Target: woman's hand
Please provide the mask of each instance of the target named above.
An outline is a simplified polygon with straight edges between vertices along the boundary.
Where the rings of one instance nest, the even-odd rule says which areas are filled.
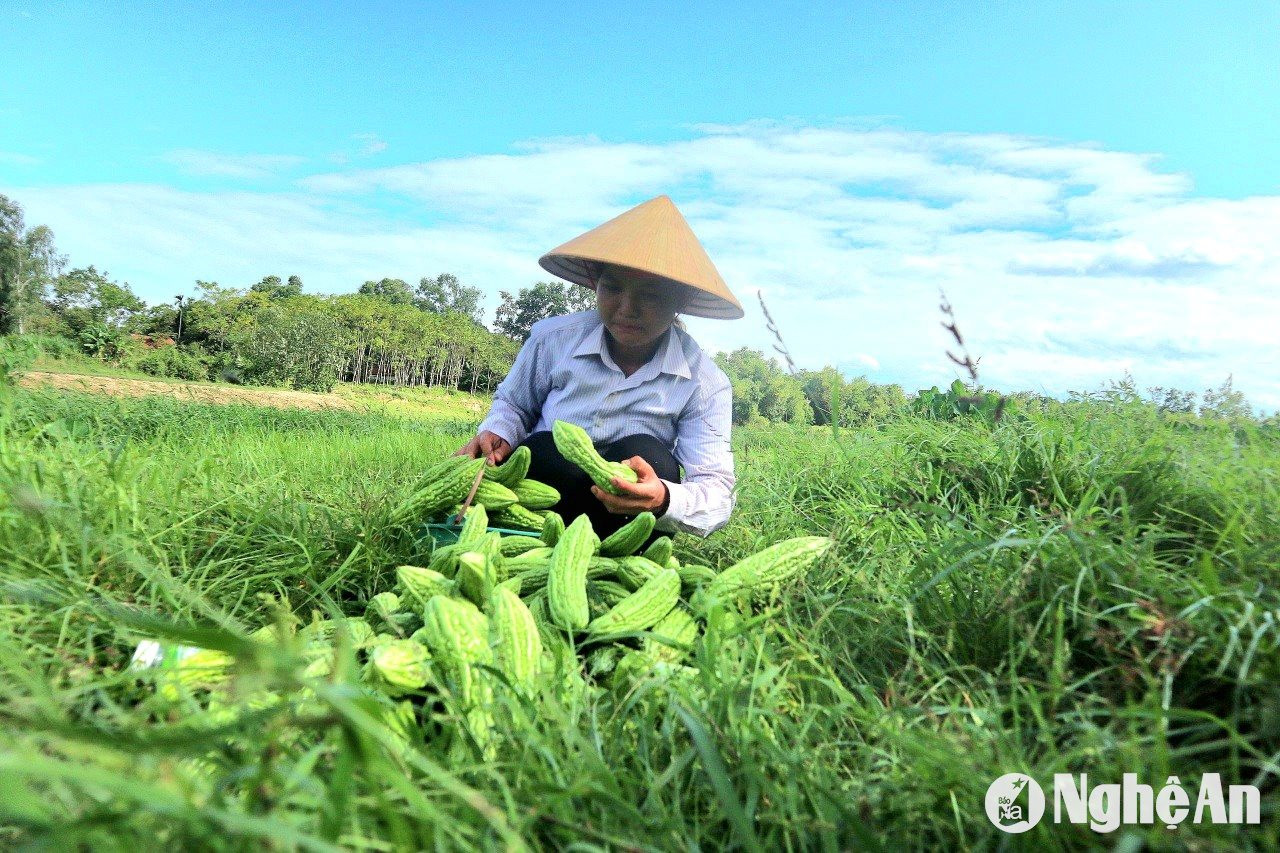
[[[592,494],[601,501],[612,514],[637,515],[642,512],[649,511],[657,515],[666,505],[668,498],[667,486],[658,476],[649,463],[640,456],[635,456],[622,462],[637,472],[638,482],[634,484],[616,476],[611,482],[622,494],[614,495],[597,486],[592,486]]]
[[[512,453],[512,448],[507,441],[494,433],[489,431],[482,431],[454,454],[471,458],[485,457],[494,465],[500,464]]]

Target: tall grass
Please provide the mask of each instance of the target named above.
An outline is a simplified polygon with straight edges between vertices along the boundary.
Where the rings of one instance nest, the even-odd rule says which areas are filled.
[[[407,749],[385,724],[392,709],[358,690],[354,661],[341,649],[332,679],[302,679],[296,649],[246,643],[247,630],[311,610],[362,613],[365,600],[390,586],[394,566],[421,556],[411,538],[387,535],[385,513],[421,469],[465,441],[475,420],[427,422],[374,413],[307,412],[13,391],[0,404],[0,847],[383,849],[427,847],[920,849],[1017,846],[1057,849],[1179,843],[1273,850],[1280,728],[1280,595],[1280,438],[1255,428],[1166,423],[1144,410],[1071,404],[994,426],[904,419],[860,430],[750,429],[734,435],[741,491],[733,524],[707,541],[680,539],[677,553],[720,568],[780,538],[812,533],[836,537],[839,549],[743,629],[714,623],[696,651],[692,681],[649,680],[582,700],[552,690],[526,701],[499,695],[497,750],[490,761],[448,734],[458,728],[446,705],[422,704],[426,724]],[[1045,822],[1024,837],[1004,836],[987,821],[981,805],[989,781],[1016,769],[1046,780],[1054,772],[1085,772],[1107,782],[1133,771],[1152,784],[1214,771],[1264,788],[1263,826],[1126,829],[1119,840]],[[241,706],[221,713],[157,704],[148,680],[126,667],[134,643],[153,634],[236,653]]]

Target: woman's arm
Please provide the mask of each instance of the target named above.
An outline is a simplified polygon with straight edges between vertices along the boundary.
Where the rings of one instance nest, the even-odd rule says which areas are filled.
[[[676,458],[684,469],[684,483],[666,483],[669,496],[667,511],[658,521],[657,529],[688,532],[703,538],[727,524],[735,504],[734,488],[736,481],[730,439],[732,420],[732,392],[727,378],[720,374],[701,387],[677,422]]]
[[[485,433],[507,443],[507,452],[523,443],[536,423],[550,389],[551,380],[549,366],[541,364],[543,348],[541,336],[535,331],[520,349],[511,370],[497,388],[489,413],[477,431],[477,437],[466,446],[478,445]]]

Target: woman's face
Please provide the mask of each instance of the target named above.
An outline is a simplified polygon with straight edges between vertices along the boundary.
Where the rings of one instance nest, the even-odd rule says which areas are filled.
[[[596,286],[597,308],[606,327],[617,343],[628,348],[640,348],[651,345],[669,329],[682,305],[683,295],[679,289],[662,279],[641,274],[620,274],[609,270],[601,275]]]

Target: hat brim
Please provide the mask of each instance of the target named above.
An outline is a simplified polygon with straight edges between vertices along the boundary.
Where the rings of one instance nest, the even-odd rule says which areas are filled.
[[[672,284],[688,291],[691,295],[680,312],[685,315],[714,319],[740,319],[746,314],[740,306],[711,293],[692,283],[677,280],[646,269],[579,255],[571,255],[552,252],[539,258],[539,265],[549,273],[576,284],[595,290],[595,281],[603,270],[608,267],[631,271]]]

